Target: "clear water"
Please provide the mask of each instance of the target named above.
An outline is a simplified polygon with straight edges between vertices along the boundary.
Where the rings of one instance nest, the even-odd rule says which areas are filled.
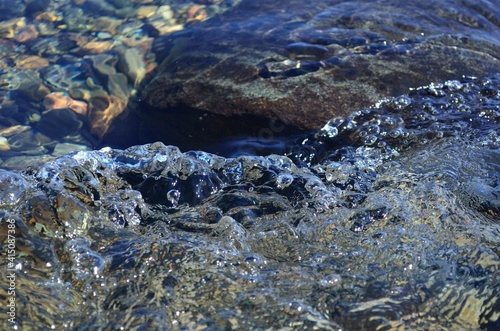
[[[252,139],[235,137],[210,145],[226,157],[202,151],[181,152],[177,147],[156,143],[119,150],[75,151],[50,161],[44,160],[55,140],[39,145],[33,143],[33,130],[15,138],[27,148],[5,153],[5,162],[0,170],[0,233],[2,243],[0,296],[6,300],[15,296],[15,322],[7,321],[9,306],[0,306],[2,329],[35,330],[271,330],[498,330],[500,314],[500,153],[500,78],[498,74],[483,78],[467,78],[432,84],[325,123],[321,130],[282,137],[278,125],[260,128]],[[15,229],[15,265],[8,259],[9,229]],[[7,166],[14,156],[33,155],[17,171]],[[14,296],[10,295],[7,277],[14,267],[16,276]],[[3,107],[1,116],[9,118],[14,108]],[[14,113],[18,116],[25,108],[19,107]],[[495,2],[484,1],[485,8]]]

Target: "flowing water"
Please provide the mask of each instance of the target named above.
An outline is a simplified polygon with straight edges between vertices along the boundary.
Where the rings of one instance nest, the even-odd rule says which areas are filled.
[[[326,122],[321,130],[280,136],[285,128],[274,121],[251,137],[233,136],[220,141],[201,144],[221,155],[198,150],[184,152],[160,142],[126,148],[76,151],[36,164],[32,157],[42,159],[47,152],[36,154],[30,144],[28,165],[12,168],[7,160],[0,172],[0,240],[4,243],[0,264],[1,329],[34,330],[472,330],[500,330],[500,76],[495,74],[480,78],[467,77],[430,84]],[[3,155],[6,160],[13,157],[12,151]]]
[[[19,173],[1,171],[3,234],[11,223],[16,225],[16,279],[17,325],[23,329],[95,329],[218,330],[222,329],[361,330],[497,330],[499,325],[499,266],[500,222],[498,111],[500,79],[496,76],[481,80],[467,80],[426,87],[404,98],[405,112],[397,112],[402,98],[389,99],[376,106],[330,122],[322,129],[289,145],[289,157],[279,155],[226,158],[199,151],[185,153],[159,143],[118,150],[79,152]],[[433,122],[415,122],[440,105]],[[448,102],[458,97],[463,101],[459,105]],[[2,272],[8,269],[7,260],[2,260]],[[366,140],[368,127],[373,137]],[[485,91],[497,91],[485,98]]]

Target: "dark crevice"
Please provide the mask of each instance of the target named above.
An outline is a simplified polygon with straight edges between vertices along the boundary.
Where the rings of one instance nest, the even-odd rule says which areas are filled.
[[[306,133],[295,127],[286,125],[280,121],[252,115],[233,116],[229,117],[187,107],[178,107],[174,109],[157,109],[149,107],[143,103],[134,110],[118,121],[103,139],[100,145],[123,149],[130,146],[160,141],[167,145],[177,146],[181,151],[200,150],[227,157],[232,157],[242,155],[258,155],[283,154],[286,143]]]

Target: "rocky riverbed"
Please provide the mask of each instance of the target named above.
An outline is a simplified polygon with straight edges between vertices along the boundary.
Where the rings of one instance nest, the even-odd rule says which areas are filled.
[[[187,123],[204,138],[198,144],[221,152],[224,156],[197,149],[185,150],[194,141],[182,122],[167,123],[188,137],[178,147],[158,142],[118,149],[109,147],[93,150],[93,146],[112,145],[130,133],[129,142],[138,142],[140,120],[162,110],[150,108],[138,100],[144,86],[140,82],[165,75],[172,66],[167,57],[192,52],[185,41],[199,39],[204,28],[209,36],[221,31],[208,27],[211,15],[225,30],[232,24],[235,34],[250,30],[249,45],[272,17],[277,20],[269,43],[286,40],[291,61],[310,62],[304,55],[321,55],[322,47],[295,43],[312,41],[290,38],[290,31],[305,31],[310,38],[312,22],[323,22],[331,34],[332,16],[348,25],[363,22],[374,31],[381,28],[368,13],[371,2],[297,2],[287,14],[282,2],[156,1],[21,1],[13,3],[0,0],[3,48],[1,104],[0,237],[2,244],[0,297],[13,305],[0,305],[1,329],[26,330],[431,330],[498,330],[500,326],[500,78],[497,58],[499,15],[497,1],[442,1],[422,8],[436,13],[422,18],[417,10],[398,15],[392,1],[382,2],[389,9],[396,30],[377,33],[414,33],[422,28],[408,22],[422,22],[425,31],[440,34],[438,51],[449,40],[439,29],[462,32],[459,44],[448,45],[451,54],[467,54],[462,58],[444,58],[442,68],[451,68],[464,59],[473,62],[481,77],[463,77],[469,68],[454,68],[459,76],[400,86],[402,92],[328,118],[315,129],[301,131],[274,118],[245,117],[257,131],[238,135],[240,118],[227,119],[189,106],[174,119],[198,119]],[[361,34],[365,43],[338,45],[350,50],[350,58],[377,60],[380,54],[355,51],[374,46],[371,34]],[[420,49],[429,43],[428,35],[414,39],[391,38],[388,50],[402,46]],[[292,77],[309,77],[311,85],[323,68]],[[258,81],[281,83],[277,74]],[[254,16],[225,15],[254,10]],[[229,125],[234,127],[217,137],[211,136]],[[225,40],[231,48],[235,39],[230,33]],[[263,23],[245,25],[246,20]],[[164,57],[163,68],[155,69]]]

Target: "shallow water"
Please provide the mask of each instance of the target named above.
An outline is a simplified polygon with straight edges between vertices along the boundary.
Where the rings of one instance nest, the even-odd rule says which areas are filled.
[[[22,143],[17,150],[4,151],[5,160],[0,171],[0,239],[4,243],[0,265],[0,298],[15,298],[15,320],[7,321],[9,306],[0,305],[1,329],[36,330],[269,330],[498,330],[500,326],[500,136],[500,75],[485,77],[436,82],[325,123],[321,130],[283,135],[284,126],[271,122],[248,136],[227,137],[215,143],[208,138],[200,144],[225,156],[199,151],[182,152],[176,147],[158,143],[142,145],[122,150],[109,148],[93,151],[68,151],[84,145],[79,138],[41,137],[35,124],[7,138]],[[19,108],[2,107],[3,125],[41,112],[19,100]],[[15,229],[15,259],[8,260],[9,230]],[[55,145],[71,141],[75,144],[58,151],[63,155],[54,160]],[[57,117],[58,129],[67,126],[63,119],[75,119],[67,112]],[[8,274],[16,273],[14,295],[9,294]]]
[[[42,167],[17,174],[1,171],[2,228],[15,222],[18,255],[16,292],[19,328],[29,328],[197,330],[284,328],[294,330],[497,330],[500,252],[498,133],[499,77],[487,79],[445,83],[437,97],[435,84],[406,97],[406,115],[392,111],[398,99],[390,99],[343,119],[337,119],[294,146],[296,152],[289,157],[276,155],[226,158],[200,151],[184,153],[160,143],[121,150],[106,149],[67,155]],[[414,115],[421,114],[420,102],[435,106],[459,95],[464,99],[460,107],[450,104],[435,115],[443,134],[435,136],[434,125],[415,126]],[[379,118],[398,125],[382,127],[375,136],[379,146],[361,132],[369,125],[381,125]],[[484,117],[485,105],[493,105],[491,116]],[[480,97],[483,91],[497,91],[486,99]],[[343,142],[343,148],[323,148]],[[394,139],[394,131],[400,132],[400,139]]]

